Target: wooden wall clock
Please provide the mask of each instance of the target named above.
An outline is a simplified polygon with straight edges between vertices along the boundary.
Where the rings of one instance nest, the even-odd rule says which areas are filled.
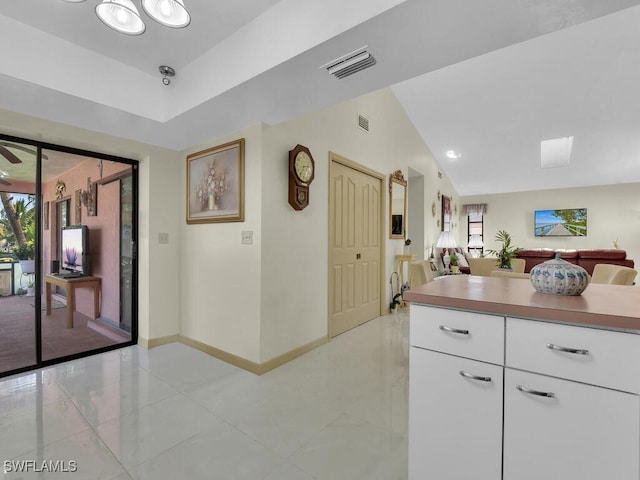
[[[295,148],[289,151],[289,191],[288,200],[290,205],[296,210],[301,210],[308,206],[309,202],[309,184],[313,181],[315,172],[315,164],[311,153],[307,147],[298,144]]]

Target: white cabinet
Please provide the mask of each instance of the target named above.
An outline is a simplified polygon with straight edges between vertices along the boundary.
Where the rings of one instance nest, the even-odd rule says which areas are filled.
[[[519,319],[507,318],[506,329],[506,360],[504,398],[504,480],[523,480],[544,478],[568,480],[640,479],[640,401],[638,396],[640,337],[633,334]]]
[[[409,480],[435,479],[530,480],[543,478],[555,480],[640,480],[640,335],[527,319],[505,318],[501,316],[414,304],[411,308]]]
[[[501,470],[502,432],[502,399],[503,367],[413,347],[410,356],[410,401],[409,480],[435,479],[442,480],[481,479],[499,479]]]
[[[504,456],[503,480],[532,480],[536,479],[579,480],[639,480],[640,403],[637,395],[521,371],[505,368]]]
[[[420,306],[411,304],[410,400],[409,447],[409,480],[436,479],[440,480],[479,479],[500,479],[502,464],[502,418],[504,338],[504,318],[495,316]]]

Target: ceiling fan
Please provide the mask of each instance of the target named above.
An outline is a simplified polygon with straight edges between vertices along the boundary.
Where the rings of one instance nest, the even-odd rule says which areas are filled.
[[[7,148],[3,145],[8,145],[4,142],[0,142],[0,155],[4,156],[10,163],[17,164],[22,163],[22,160],[21,160]],[[8,144],[14,147],[16,146],[12,144]]]
[[[0,141],[0,155],[13,164],[19,164],[23,163],[21,159],[12,152],[9,148],[19,150],[32,155],[37,155],[37,151],[31,148],[26,147],[21,145],[10,142],[4,141]],[[5,179],[9,175],[1,170],[0,171],[0,185],[8,186],[12,183]],[[47,156],[42,153],[42,159],[47,161]]]

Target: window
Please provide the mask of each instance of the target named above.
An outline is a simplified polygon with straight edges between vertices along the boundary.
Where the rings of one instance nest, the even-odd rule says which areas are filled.
[[[474,257],[479,257],[483,252],[483,214],[472,214],[468,216],[468,252]]]

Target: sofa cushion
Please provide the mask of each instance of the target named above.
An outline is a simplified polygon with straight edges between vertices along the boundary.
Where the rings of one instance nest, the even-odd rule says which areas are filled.
[[[626,251],[618,249],[582,249],[578,251],[578,257],[586,259],[603,259],[618,260],[622,260],[626,259]]]
[[[517,253],[517,257],[522,258],[528,257],[547,258],[553,258],[555,255],[555,250],[546,248],[536,248],[532,249],[525,249],[521,250]]]
[[[560,258],[568,261],[573,259],[577,259],[579,255],[578,254],[578,250],[574,249],[557,249],[556,248],[555,253],[560,253]]]

